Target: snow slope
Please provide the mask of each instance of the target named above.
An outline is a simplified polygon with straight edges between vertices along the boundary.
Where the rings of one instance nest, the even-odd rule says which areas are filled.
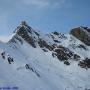
[[[41,47],[37,44],[38,38],[35,34],[32,34],[32,36],[36,36],[35,41],[36,48],[32,47],[32,45],[31,45],[20,36],[16,34],[11,38],[14,39],[6,43],[0,42],[0,88],[1,88],[0,90],[3,90],[3,88],[8,87],[12,90],[90,90],[90,69],[87,69],[87,70],[78,66],[78,61],[73,61],[75,60],[70,59],[70,65],[66,65],[62,62],[56,57],[53,57],[52,54],[53,51],[48,50],[48,49],[44,47],[46,49],[47,49],[47,52],[44,52]],[[58,39],[57,45],[63,45],[63,46],[68,48],[74,52],[79,54],[82,57],[80,58],[90,57],[90,55],[87,53],[90,53],[90,47],[86,46],[87,50],[82,49],[82,48],[74,48],[76,47],[80,44],[84,44],[83,45],[85,44],[83,43],[74,37],[68,34],[66,34],[64,38],[58,38],[58,36],[53,34],[57,41]],[[52,33],[47,35],[37,32],[40,34],[40,38],[41,38],[51,45],[56,43],[57,42],[54,42],[51,36]],[[9,57],[14,59],[10,63],[8,59]],[[20,40],[24,43],[22,43],[14,37],[16,37],[17,36]],[[2,53],[4,52],[4,58],[2,54]],[[15,40],[15,42],[12,41]],[[81,49],[83,50],[81,52]],[[4,89],[7,90],[9,89]],[[21,25],[20,27],[22,27]],[[15,88],[16,86],[16,89]]]

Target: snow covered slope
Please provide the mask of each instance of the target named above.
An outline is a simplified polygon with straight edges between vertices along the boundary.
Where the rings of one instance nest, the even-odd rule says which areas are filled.
[[[22,24],[15,29],[14,35],[7,43],[1,42],[0,43],[0,90],[10,90],[90,90],[90,64],[85,61],[90,61],[90,47],[86,45],[76,38],[70,34],[64,34],[66,35],[56,32],[55,32],[48,34],[43,34],[42,32],[35,30],[26,24],[26,22],[22,22]]]

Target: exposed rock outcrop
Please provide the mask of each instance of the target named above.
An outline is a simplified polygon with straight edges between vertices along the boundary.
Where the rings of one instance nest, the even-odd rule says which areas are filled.
[[[70,34],[71,34],[76,37],[76,38],[80,40],[87,45],[90,46],[90,29],[89,29],[86,27],[77,27],[79,28],[75,28],[71,30]]]
[[[33,36],[32,38],[29,34],[28,36],[28,32],[24,29],[26,28],[22,26],[17,32],[18,35],[20,36],[26,41],[30,44],[35,48],[36,47],[34,41]]]
[[[55,54],[59,60],[64,61],[70,59],[79,60],[80,58],[80,56],[76,54],[75,54],[67,48],[63,47],[64,46],[59,46],[59,47],[55,49],[53,55],[52,53],[53,57]]]
[[[90,59],[86,58],[85,60],[80,61],[78,65],[83,68],[87,68],[85,69],[90,68]]]
[[[45,41],[41,39],[40,40],[39,38],[38,43],[41,48],[45,48],[44,47],[50,50],[51,52],[53,49],[54,48]]]

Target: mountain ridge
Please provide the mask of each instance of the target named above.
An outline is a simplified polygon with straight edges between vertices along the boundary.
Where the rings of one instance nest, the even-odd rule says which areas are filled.
[[[42,32],[34,30],[32,27],[28,26],[28,24],[24,21],[15,29],[13,37],[6,43],[0,42],[0,73],[1,71],[0,78],[0,86],[3,87],[11,87],[11,88],[15,86],[16,87],[20,90],[89,90],[90,88],[90,68],[90,54],[89,56],[90,51],[90,47],[81,41],[71,34],[63,34],[56,32],[57,31],[47,34],[43,34]]]

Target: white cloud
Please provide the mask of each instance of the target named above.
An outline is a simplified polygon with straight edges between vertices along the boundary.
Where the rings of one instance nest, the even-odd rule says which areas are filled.
[[[53,2],[52,5],[53,8],[62,8],[68,5],[68,1],[70,0],[60,0]]]
[[[21,1],[24,5],[37,7],[38,8],[47,8],[47,7],[51,8],[55,8],[59,7],[60,9],[62,7],[67,3],[65,2],[69,0],[21,0]]]
[[[27,5],[33,5],[31,6],[42,7],[40,8],[45,7],[49,6],[49,1],[47,0],[21,0],[22,2],[23,3]]]

